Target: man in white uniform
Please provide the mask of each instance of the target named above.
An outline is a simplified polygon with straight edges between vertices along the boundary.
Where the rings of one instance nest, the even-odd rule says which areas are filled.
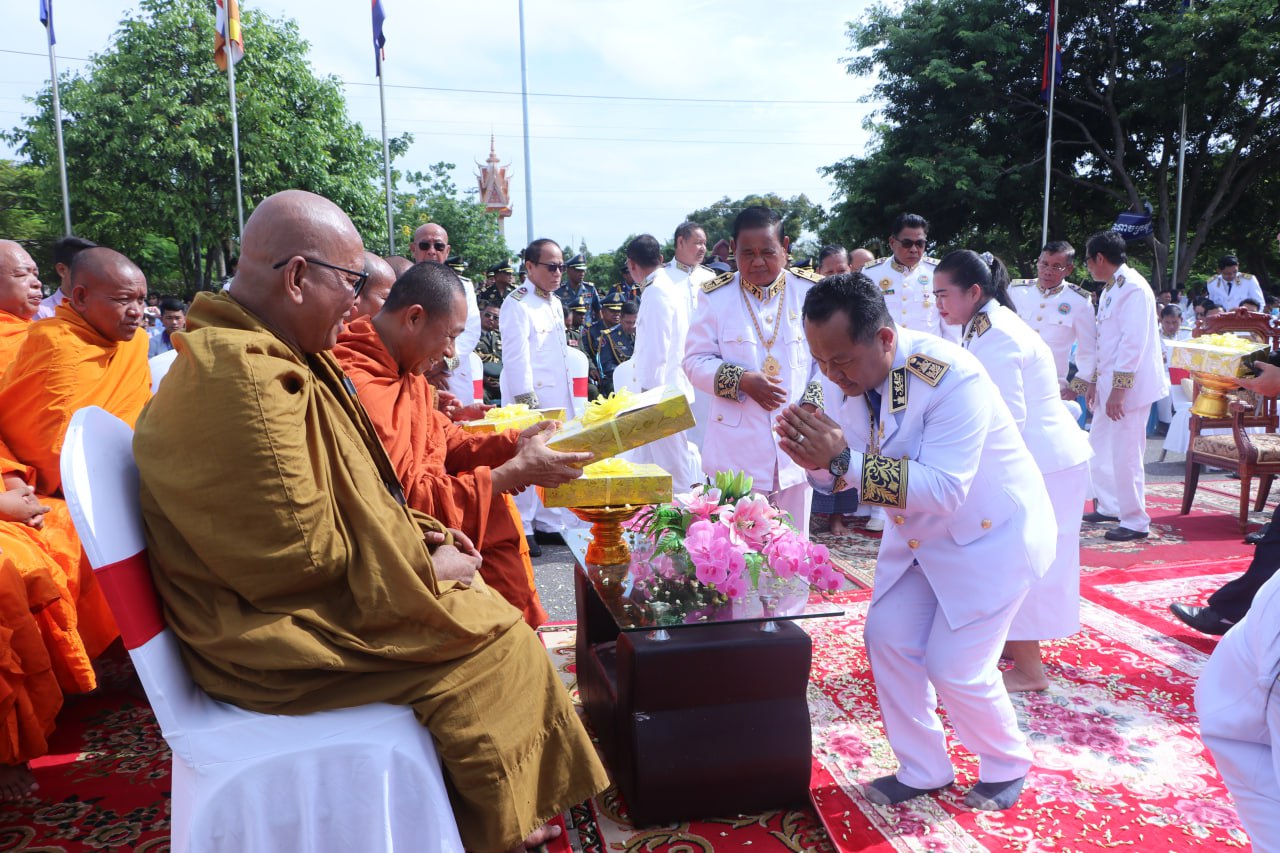
[[[1096,327],[1092,299],[1088,292],[1067,280],[1074,270],[1075,249],[1067,241],[1052,241],[1044,245],[1037,262],[1037,278],[1012,280],[1009,291],[1017,313],[1048,345],[1053,354],[1061,393],[1064,399],[1075,399],[1083,388],[1071,389],[1067,384],[1072,346],[1076,347],[1077,372],[1084,376],[1092,376],[1095,370]]]
[[[60,287],[42,301],[32,321],[54,317],[57,306],[71,298],[70,269],[74,256],[85,249],[98,247],[95,242],[79,237],[70,236],[59,239],[53,246],[52,251],[56,271],[60,280]]]
[[[998,670],[998,658],[1011,622],[1032,583],[1045,572],[1053,557],[1056,523],[1042,477],[994,383],[973,355],[935,336],[903,329],[893,324],[878,286],[857,273],[828,279],[811,290],[804,307],[805,334],[824,377],[825,413],[789,406],[776,423],[782,449],[805,469],[815,487],[832,493],[859,486],[862,500],[885,507],[892,517],[881,541],[864,635],[886,732],[900,767],[895,774],[876,779],[866,787],[867,798],[884,805],[898,803],[949,786],[955,777],[936,707],[940,696],[958,737],[979,759],[979,783],[965,796],[965,804],[976,809],[1007,809],[1016,802],[1033,759]]]
[[[1090,408],[1094,414],[1089,438],[1095,453],[1092,470],[1097,510],[1084,516],[1089,522],[1118,521],[1118,525],[1105,534],[1110,541],[1129,541],[1147,538],[1151,519],[1145,509],[1145,482],[1144,457],[1149,406],[1169,393],[1168,373],[1164,368],[1157,324],[1153,320],[1156,300],[1145,278],[1127,265],[1124,238],[1114,232],[1100,232],[1090,237],[1086,246],[1086,264],[1092,279],[1107,283],[1099,297],[1097,320],[1096,374],[1078,374]]]
[[[521,403],[534,408],[564,408],[567,414],[573,412],[572,383],[567,353],[568,349],[562,307],[554,292],[559,287],[565,267],[561,250],[553,240],[539,239],[530,244],[525,253],[526,282],[508,295],[500,309],[499,326],[503,350],[503,367],[500,376],[502,405]],[[535,532],[547,533],[552,541],[566,529],[580,525],[566,509],[544,507],[534,488],[514,495],[532,556],[539,556],[542,552],[534,536]]]
[[[892,254],[864,267],[861,271],[880,287],[890,314],[895,323],[904,328],[939,335],[945,335],[933,298],[933,271],[937,264],[937,259],[925,256],[929,224],[921,215],[905,213],[897,216],[892,225],[889,241]],[[946,334],[955,339],[955,332],[947,330]]]
[[[691,290],[693,303],[696,308],[697,293],[702,286],[720,274],[703,263],[707,256],[707,240],[705,231],[697,222],[685,221],[674,230],[675,249],[673,258],[666,266],[667,273],[673,281],[678,282],[687,277]],[[696,425],[687,432],[687,439],[696,448],[700,448],[705,440],[706,427],[710,412],[712,395],[694,389],[691,405]],[[683,341],[677,343],[674,354],[678,364],[683,355]]]
[[[692,315],[697,302],[697,290],[690,276],[673,278],[662,264],[661,247],[654,237],[646,234],[633,239],[626,248],[626,263],[634,279],[644,287],[645,297],[639,308],[632,362],[635,379],[642,391],[667,386],[679,388],[693,405],[694,389],[682,368],[681,361]],[[680,493],[703,481],[700,450],[691,442],[690,429],[634,449],[632,458],[637,462],[656,464],[672,475],[673,490]]]
[[[1226,311],[1234,310],[1246,299],[1253,300],[1259,307],[1267,305],[1260,284],[1256,278],[1249,274],[1240,272],[1238,258],[1233,255],[1225,255],[1218,260],[1219,274],[1206,283],[1208,298]]]
[[[448,390],[465,405],[470,403],[474,395],[474,389],[470,357],[478,341],[482,328],[474,284],[470,279],[458,274],[463,287],[467,306],[467,317],[464,331],[455,341],[455,355],[445,360],[448,371]],[[449,259],[451,250],[447,231],[438,224],[428,223],[421,226],[415,231],[411,248],[412,255],[415,262],[430,261],[443,264]]]
[[[815,279],[785,268],[789,240],[783,236],[781,216],[769,208],[754,206],[740,212],[734,222],[732,245],[740,271],[724,274],[703,285],[687,338],[683,367],[695,388],[714,395],[702,455],[702,468],[710,477],[719,471],[742,470],[754,478],[754,491],[767,495],[776,507],[790,513],[801,534],[808,537],[811,490],[800,467],[779,449],[772,428],[773,413],[785,404],[807,402],[820,406],[819,385],[813,379],[813,363],[802,332],[801,313],[804,298]]]

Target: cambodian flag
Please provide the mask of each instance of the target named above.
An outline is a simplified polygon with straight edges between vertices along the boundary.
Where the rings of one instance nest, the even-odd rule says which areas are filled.
[[[52,0],[40,0],[40,21],[47,28],[48,42],[50,46],[56,44],[56,40],[53,23]]]
[[[373,41],[375,48],[376,75],[380,77],[382,61],[386,58],[384,48],[386,40],[383,27],[385,19],[385,14],[381,0],[372,0],[372,11]]]
[[[1050,0],[1045,36],[1045,44],[1043,58],[1041,89],[1040,99],[1048,103],[1051,88],[1050,75],[1052,74],[1052,84],[1054,88],[1061,84],[1063,69],[1062,53],[1059,39],[1055,39],[1054,24],[1056,13],[1056,0]]]

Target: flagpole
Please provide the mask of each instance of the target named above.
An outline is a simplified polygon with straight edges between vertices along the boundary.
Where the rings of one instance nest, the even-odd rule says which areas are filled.
[[[1179,286],[1179,265],[1182,238],[1183,184],[1186,149],[1187,121],[1187,102],[1186,93],[1189,68],[1184,65],[1184,92],[1181,112],[1177,174],[1177,195],[1173,244],[1172,275],[1171,290]],[[1190,10],[1194,0],[1187,0],[1187,9]]]
[[[1049,242],[1049,224],[1051,181],[1051,158],[1057,67],[1058,35],[1058,17],[1056,0],[1050,0],[1051,8],[1051,42],[1047,53],[1049,84],[1048,112],[1045,149],[1045,165],[1044,202],[1042,224],[1042,246]]]
[[[58,156],[64,222],[65,236],[72,236],[72,226],[69,203],[69,193],[65,157],[62,122],[58,82],[58,77],[53,40],[50,36],[48,47],[49,58],[51,71],[52,103],[55,120],[55,133]]]
[[[380,50],[375,46],[381,115],[381,127],[384,168],[384,173],[388,235],[388,253],[392,255],[396,253],[395,242],[392,182],[386,114],[385,95],[382,73]]]
[[[519,0],[519,26],[522,88],[524,171],[524,177],[526,196],[526,217],[527,243],[532,243],[534,239],[533,208],[530,153],[529,119],[526,52],[524,14],[524,0]]]
[[[235,80],[233,47],[234,43],[228,38],[225,47],[227,64],[229,91],[230,112],[232,127],[236,198],[239,230],[238,234],[242,239],[244,230],[244,219],[241,180],[241,170],[238,137],[238,122],[236,102]]]

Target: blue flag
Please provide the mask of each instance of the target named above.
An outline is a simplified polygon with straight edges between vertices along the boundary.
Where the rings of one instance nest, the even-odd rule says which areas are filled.
[[[53,22],[52,4],[52,0],[40,0],[40,20],[47,30],[49,46],[56,44],[56,39]]]
[[[1056,0],[1050,0],[1050,4],[1046,24],[1040,99],[1048,103],[1050,95],[1051,84],[1050,80],[1052,74],[1052,87],[1056,89],[1061,82],[1063,71],[1062,54],[1060,40],[1054,38],[1054,21],[1056,14]]]
[[[372,0],[372,11],[373,41],[375,48],[376,75],[381,76],[381,63],[385,56],[384,48],[386,40],[383,27],[385,19],[385,13],[380,0]]]

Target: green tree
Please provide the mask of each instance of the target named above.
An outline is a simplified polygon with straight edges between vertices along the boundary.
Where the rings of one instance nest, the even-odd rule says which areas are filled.
[[[485,270],[496,263],[512,258],[512,253],[500,231],[500,217],[487,210],[477,199],[475,190],[462,194],[451,177],[456,164],[441,162],[433,165],[425,172],[410,172],[405,179],[412,189],[396,194],[397,253],[411,258],[411,236],[420,225],[432,222],[438,224],[448,233],[451,250],[468,264],[467,276],[483,281]]]
[[[236,221],[233,159],[226,77],[213,62],[214,18],[209,0],[140,0],[139,12],[123,20],[110,48],[93,58],[81,73],[63,76],[60,86],[73,218],[77,232],[135,256],[151,276],[174,274],[187,291],[213,286],[216,272],[235,251]],[[308,61],[309,48],[292,20],[276,20],[249,9],[242,19],[247,51],[236,70],[238,120],[246,216],[256,201],[285,188],[301,188],[327,196],[349,213],[372,245],[385,231],[385,212],[380,202],[381,146],[348,118],[342,91],[336,78],[316,76]],[[34,99],[40,111],[7,136],[30,162],[43,169],[42,196],[54,203],[58,197],[51,97],[47,88]],[[401,152],[408,142],[401,137],[394,147]]]
[[[1059,27],[1066,68],[1055,104],[1054,182],[1051,233],[1079,238],[1108,226],[1118,212],[1153,206],[1155,231],[1144,249],[1158,282],[1164,278],[1170,241],[1179,236],[1180,269],[1192,269],[1198,253],[1280,163],[1280,15],[1273,0],[1215,0],[1186,11],[1181,0],[1080,0],[1061,7]],[[849,24],[850,42],[858,53],[847,65],[851,74],[879,74],[874,96],[885,105],[877,117],[875,148],[866,156],[849,158],[826,169],[842,196],[824,236],[855,240],[885,234],[891,215],[910,209],[929,217],[939,243],[991,248],[1026,267],[1038,248],[1046,112],[1038,94],[1046,10],[1009,0],[912,0],[902,7],[876,6],[864,20]],[[1180,108],[1185,96],[1188,116],[1188,142],[1182,235],[1174,235]]]
[[[45,206],[40,199],[40,170],[28,165],[0,159],[0,239],[9,239],[22,243],[38,265],[46,284],[56,287],[58,282],[53,270],[50,246],[60,235],[60,228],[54,225],[44,211]]]

